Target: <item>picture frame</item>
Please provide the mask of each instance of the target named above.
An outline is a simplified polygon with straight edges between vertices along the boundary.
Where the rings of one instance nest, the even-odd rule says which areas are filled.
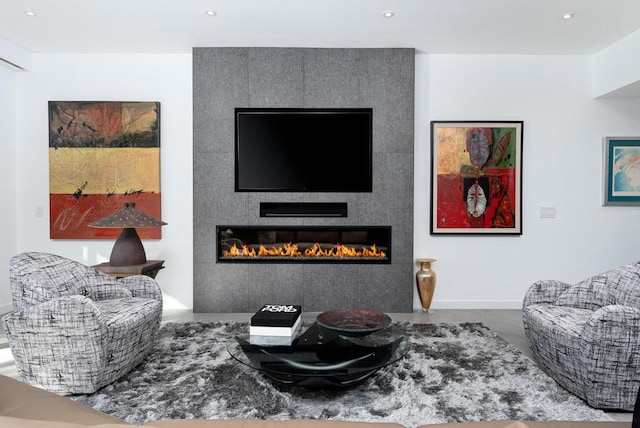
[[[431,191],[430,234],[435,235],[522,235],[522,165],[523,121],[431,121]]]
[[[89,227],[90,223],[120,210],[125,202],[133,202],[141,210],[156,218],[161,218],[160,161],[160,101],[48,101],[49,153],[49,239],[116,239],[122,228],[101,228]],[[161,227],[138,228],[138,233],[142,239],[158,239],[162,237]]]
[[[640,137],[604,137],[603,143],[603,206],[640,206]]]

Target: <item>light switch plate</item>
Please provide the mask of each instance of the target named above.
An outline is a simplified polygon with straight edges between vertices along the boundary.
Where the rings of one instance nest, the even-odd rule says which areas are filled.
[[[541,207],[540,210],[540,218],[555,218],[556,216],[556,208],[554,207]]]

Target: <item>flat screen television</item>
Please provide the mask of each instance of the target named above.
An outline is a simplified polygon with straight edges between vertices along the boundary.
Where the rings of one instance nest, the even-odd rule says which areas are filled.
[[[235,191],[240,192],[372,192],[372,108],[333,108],[329,109],[307,108],[235,108]]]

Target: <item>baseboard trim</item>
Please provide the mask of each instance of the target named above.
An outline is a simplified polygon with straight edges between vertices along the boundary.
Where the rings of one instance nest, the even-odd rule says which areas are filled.
[[[431,309],[522,309],[522,301],[472,301],[450,300],[434,300],[431,305]]]
[[[0,304],[0,316],[2,316],[4,314],[11,312],[13,308],[11,303],[7,303],[9,304]]]

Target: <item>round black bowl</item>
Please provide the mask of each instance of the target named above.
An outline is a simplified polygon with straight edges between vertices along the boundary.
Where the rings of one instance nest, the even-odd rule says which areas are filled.
[[[323,312],[317,316],[316,322],[320,327],[337,332],[340,335],[350,337],[358,337],[367,335],[385,328],[389,326],[391,322],[391,318],[387,315],[383,313],[369,310],[350,309],[348,310],[336,310]]]

